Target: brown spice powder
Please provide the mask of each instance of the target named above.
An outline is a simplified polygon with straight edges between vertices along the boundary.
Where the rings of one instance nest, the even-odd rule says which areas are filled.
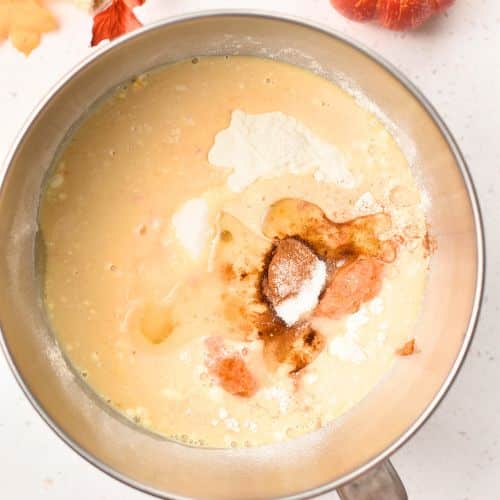
[[[317,258],[314,252],[305,243],[294,237],[289,237],[277,242],[271,251],[271,255],[262,289],[264,295],[267,299],[274,307],[288,298],[296,295],[304,282],[312,277],[314,266]]]

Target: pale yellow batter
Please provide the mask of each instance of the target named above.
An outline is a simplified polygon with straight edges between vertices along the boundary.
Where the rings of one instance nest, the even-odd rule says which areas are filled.
[[[258,445],[286,439],[326,424],[359,402],[389,370],[398,348],[411,338],[423,295],[428,262],[422,242],[427,231],[419,193],[406,160],[393,138],[376,118],[335,85],[307,71],[270,60],[246,57],[213,57],[174,64],[122,87],[84,122],[67,145],[47,185],[40,212],[40,223],[46,247],[45,295],[48,314],[63,349],[90,386],[108,402],[136,422],[156,432],[192,444],[221,447]],[[233,247],[222,247],[228,234],[248,268],[268,243],[262,232],[262,222],[271,204],[283,198],[305,199],[321,207],[329,218],[339,222],[370,213],[386,211],[393,221],[385,236],[398,242],[396,261],[386,264],[381,292],[357,312],[341,319],[313,318],[314,327],[326,337],[326,345],[317,358],[293,377],[285,365],[272,370],[263,360],[262,344],[239,310],[245,291],[244,280],[235,289],[220,273],[225,262],[234,258]],[[238,193],[228,181],[233,170],[209,163],[209,155],[218,133],[228,128],[236,110],[246,117],[279,111],[308,130],[318,144],[331,145],[353,183],[326,182],[314,170],[284,171],[277,178],[268,173],[241,185]],[[209,368],[207,338],[222,337],[228,350],[241,353],[259,384],[252,397],[235,396],[222,388]]]

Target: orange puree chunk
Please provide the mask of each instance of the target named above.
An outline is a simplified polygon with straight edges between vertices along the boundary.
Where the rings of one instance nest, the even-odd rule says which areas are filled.
[[[327,289],[315,312],[316,316],[326,316],[335,319],[358,311],[362,303],[369,301],[379,293],[381,286],[382,279],[383,263],[373,258],[367,257],[359,257],[354,261],[340,268],[335,274],[331,283]]]
[[[214,374],[218,377],[221,387],[226,391],[234,395],[249,397],[253,396],[257,390],[258,386],[256,380],[246,365],[243,359],[238,355],[232,355],[230,356],[221,358],[216,361],[214,368]]]

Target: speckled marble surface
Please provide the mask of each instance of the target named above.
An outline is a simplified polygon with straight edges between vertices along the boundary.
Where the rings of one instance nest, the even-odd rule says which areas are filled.
[[[487,233],[488,268],[485,299],[481,319],[470,355],[456,383],[442,405],[420,432],[392,458],[405,483],[411,500],[491,500],[498,498],[500,489],[500,406],[500,356],[497,323],[500,307],[500,142],[497,135],[500,128],[500,57],[500,2],[496,0],[458,0],[454,10],[432,21],[420,32],[409,34],[389,33],[370,25],[353,24],[339,16],[329,5],[327,0],[292,0],[271,2],[264,0],[151,0],[137,12],[144,22],[201,9],[228,7],[274,9],[325,23],[376,50],[400,69],[421,88],[444,118],[456,137],[469,164],[481,201]],[[2,356],[0,356],[0,497],[7,500],[136,500],[149,498],[109,478],[78,457],[52,433],[36,414],[19,389]],[[61,31],[45,38],[42,46],[26,59],[6,45],[0,46],[0,164],[17,132],[34,106],[65,72],[89,53],[90,17],[67,5],[57,4],[56,11],[62,22]],[[337,498],[333,492],[323,498]]]

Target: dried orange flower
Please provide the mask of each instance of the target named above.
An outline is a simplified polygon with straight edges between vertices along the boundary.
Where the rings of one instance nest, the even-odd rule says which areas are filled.
[[[28,56],[33,49],[39,45],[42,34],[55,30],[58,25],[56,19],[44,4],[42,0],[0,0],[0,43],[9,38],[13,46]]]
[[[110,4],[104,9],[99,12],[95,15],[93,24],[91,46],[95,46],[100,42],[107,39],[112,40],[123,34],[141,27],[142,23],[137,19],[132,9],[143,4],[146,0],[112,0]]]

